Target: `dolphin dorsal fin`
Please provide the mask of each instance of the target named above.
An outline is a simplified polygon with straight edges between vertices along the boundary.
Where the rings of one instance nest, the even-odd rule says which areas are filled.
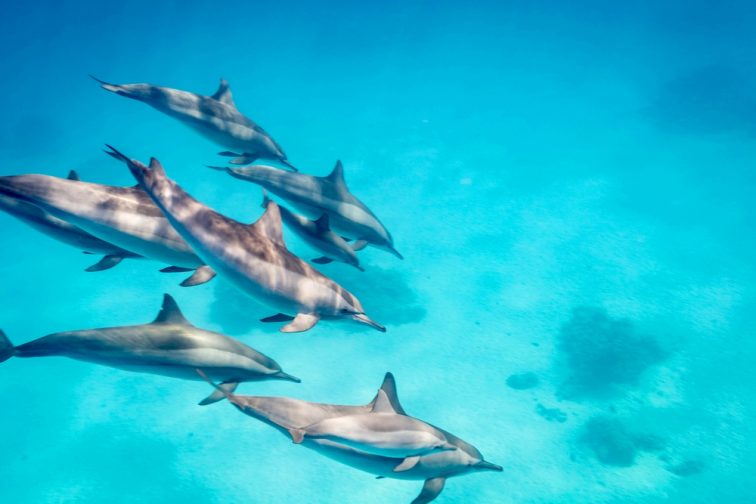
[[[372,412],[377,413],[396,413],[396,412],[387,395],[383,390],[379,390],[373,403]]]
[[[386,373],[383,383],[376,396],[371,403],[373,411],[379,411],[375,408],[380,408],[385,410],[387,403],[390,410],[388,411],[398,413],[396,414],[406,415],[406,413],[399,401],[394,376],[390,373]]]
[[[67,177],[68,180],[79,181],[80,181],[80,178],[78,174],[75,170],[70,170]]]
[[[183,324],[190,325],[190,324],[183,315],[173,297],[168,294],[164,294],[163,304],[160,311],[155,319],[152,323],[155,324]]]
[[[338,160],[335,165],[332,171],[329,175],[325,177],[328,181],[338,186],[343,187],[346,191],[346,183],[344,177],[344,171],[343,166],[340,160]]]
[[[234,108],[237,108],[233,100],[231,91],[228,83],[225,79],[221,79],[219,86],[217,90],[211,97],[212,98]]]
[[[256,232],[265,236],[272,241],[281,245],[285,245],[283,240],[282,229],[282,224],[280,210],[278,204],[271,200],[268,203],[265,211],[261,217],[250,226]]]
[[[314,221],[319,231],[324,232],[330,230],[330,220],[328,214],[324,213],[321,217]]]

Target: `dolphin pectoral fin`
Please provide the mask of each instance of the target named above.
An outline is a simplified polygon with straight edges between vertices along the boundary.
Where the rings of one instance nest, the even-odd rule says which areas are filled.
[[[209,405],[224,399],[235,391],[239,384],[238,382],[229,382],[220,384],[216,390],[207,397],[197,404],[201,406]]]
[[[112,268],[120,263],[124,258],[123,256],[113,255],[106,255],[99,261],[93,265],[85,269],[85,271],[90,272],[94,272],[106,270]]]
[[[187,268],[175,266],[170,266],[160,269],[159,271],[163,273],[177,273],[182,272],[195,271],[191,268]]]
[[[294,320],[294,317],[281,313],[280,313],[261,319],[260,321],[265,323],[290,321]]]
[[[416,466],[420,459],[420,456],[412,456],[406,458],[398,465],[393,469],[393,472],[402,472],[407,471],[411,469]]]
[[[203,265],[196,269],[194,273],[179,284],[183,287],[189,287],[203,284],[209,281],[215,277],[216,273],[213,269],[206,265]]]
[[[319,315],[311,313],[298,313],[292,322],[282,327],[280,331],[285,333],[302,332],[307,331],[317,324],[320,319]]]
[[[292,438],[293,443],[296,444],[300,444],[303,442],[305,435],[305,431],[301,429],[288,429],[288,431]]]
[[[432,501],[438,497],[444,488],[446,479],[442,477],[437,477],[426,480],[420,494],[419,494],[417,498],[413,500],[411,504],[426,504]]]
[[[11,357],[15,354],[15,347],[5,333],[0,328],[0,362],[3,362]]]
[[[333,262],[333,259],[324,256],[322,257],[312,259],[312,262],[318,264],[327,264]]]
[[[364,249],[368,244],[369,243],[365,240],[360,239],[360,240],[355,241],[352,245],[352,249],[356,252]]]

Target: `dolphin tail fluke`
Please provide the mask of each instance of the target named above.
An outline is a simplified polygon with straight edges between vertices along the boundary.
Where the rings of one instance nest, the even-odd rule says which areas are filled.
[[[305,435],[305,431],[301,429],[291,428],[293,429],[288,429],[288,431],[292,438],[294,444],[300,444],[303,442]]]
[[[3,362],[11,357],[16,354],[15,347],[5,333],[0,328],[0,362]]]
[[[427,479],[419,496],[413,500],[411,504],[426,504],[436,499],[444,489],[446,479],[442,477]]]
[[[206,265],[203,265],[196,269],[194,273],[179,284],[183,287],[189,287],[203,284],[213,279],[216,275],[216,273],[213,269]]]
[[[201,406],[212,404],[222,400],[233,394],[239,384],[238,382],[231,382],[218,385],[216,390],[207,397],[197,404]]]
[[[230,402],[233,398],[233,392],[236,387],[223,387],[226,385],[232,385],[230,384],[223,384],[219,385],[213,382],[208,376],[205,372],[198,368],[194,368],[200,377],[210,384],[222,397],[228,399]],[[215,396],[215,393],[209,396],[205,399],[199,403],[200,405],[211,404],[218,401],[215,400],[206,403],[210,398]]]
[[[114,267],[120,263],[124,258],[123,256],[115,255],[105,255],[101,260],[85,269],[85,271],[90,272],[94,272],[103,271]]]

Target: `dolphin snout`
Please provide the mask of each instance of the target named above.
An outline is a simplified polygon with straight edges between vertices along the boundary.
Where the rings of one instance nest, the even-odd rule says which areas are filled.
[[[386,332],[386,328],[382,325],[372,320],[366,315],[362,313],[352,315],[352,318],[356,321],[370,326],[381,332]]]
[[[280,371],[271,376],[275,376],[275,377],[283,380],[290,381],[297,383],[301,383],[301,379],[298,378],[282,371]]]
[[[482,460],[472,466],[475,468],[481,470],[491,470],[497,472],[501,472],[504,470],[501,466]]]

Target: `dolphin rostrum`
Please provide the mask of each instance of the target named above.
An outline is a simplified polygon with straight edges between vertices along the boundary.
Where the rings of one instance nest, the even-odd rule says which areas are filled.
[[[341,463],[375,475],[379,478],[390,478],[406,480],[424,480],[423,490],[412,504],[425,504],[432,501],[441,493],[448,478],[485,470],[501,472],[503,468],[485,460],[480,451],[470,444],[448,432],[436,427],[456,449],[448,451],[440,451],[420,456],[416,463],[405,470],[394,471],[404,461],[400,458],[381,456],[367,453],[329,439],[304,438],[302,445]],[[224,395],[240,411],[272,426],[288,437],[292,429],[301,429],[324,420],[338,417],[371,413],[377,408],[383,412],[389,408],[399,415],[407,415],[399,401],[394,378],[391,373],[387,373],[376,397],[367,405],[355,406],[316,403],[285,397],[242,396],[216,386],[216,390]]]
[[[61,242],[74,247],[88,254],[103,254],[102,259],[85,270],[89,272],[106,270],[115,266],[126,258],[139,258],[140,256],[96,237],[80,228],[60,219],[31,203],[2,192],[2,188],[0,186],[0,209],[46,235]],[[78,176],[75,171],[71,170],[67,179],[79,180]]]
[[[176,230],[211,268],[227,278],[241,290],[282,312],[262,320],[266,322],[292,320],[282,328],[281,332],[301,332],[310,329],[322,318],[352,319],[384,332],[385,328],[368,317],[358,299],[339,285],[290,252],[283,242],[281,220],[278,205],[270,203],[262,217],[252,225],[244,224],[224,216],[194,199],[172,180],[167,177],[163,168],[157,160],[152,158],[148,167],[109,148],[126,163],[133,175],[170,221]]]
[[[350,244],[342,237],[335,233],[330,228],[328,214],[324,213],[321,217],[314,221],[308,219],[289,210],[282,205],[278,205],[283,222],[313,248],[325,255],[311,261],[318,264],[326,264],[336,260],[353,266],[361,271],[365,271],[360,265],[356,253],[367,245],[366,241],[360,240]],[[264,195],[263,208],[267,209],[268,205],[271,201],[264,189]]]
[[[265,130],[241,113],[235,106],[228,82],[222,79],[216,92],[209,97],[185,91],[143,83],[119,85],[108,83],[91,76],[95,80],[100,83],[102,88],[122,96],[143,102],[187,125],[215,143],[227,148],[242,151],[238,153],[225,151],[219,155],[236,157],[230,163],[237,164],[248,164],[257,159],[267,159],[279,162],[290,170],[297,171],[287,160],[286,155],[282,149]]]
[[[122,187],[105,185],[38,174],[0,177],[0,195],[33,205],[56,218],[72,225],[99,239],[135,254],[172,265],[162,271],[168,272],[197,270],[181,285],[192,286],[207,282],[216,274],[200,260],[190,247],[176,232],[160,210],[143,190],[137,187]]]
[[[402,255],[395,249],[392,236],[372,211],[349,191],[345,181],[342,162],[338,161],[329,175],[320,177],[301,173],[292,173],[269,166],[261,165],[235,168],[209,166],[214,170],[226,171],[233,177],[257,184],[287,201],[311,218],[320,218],[324,213],[329,216],[330,228],[341,235],[358,240],[363,240],[372,246],[386,250],[402,260]]]
[[[275,361],[237,340],[224,335],[195,327],[184,317],[173,298],[165,293],[162,307],[156,319],[149,324],[62,332],[53,334],[16,346],[0,330],[0,362],[12,357],[30,357],[61,356],[131,371],[143,372],[191,380],[200,380],[194,368],[201,366],[208,374],[223,383],[222,388],[227,392],[232,391],[241,382],[257,381],[273,379],[301,382],[298,378],[286,374]],[[217,391],[200,404],[208,404],[224,397],[223,393]]]

